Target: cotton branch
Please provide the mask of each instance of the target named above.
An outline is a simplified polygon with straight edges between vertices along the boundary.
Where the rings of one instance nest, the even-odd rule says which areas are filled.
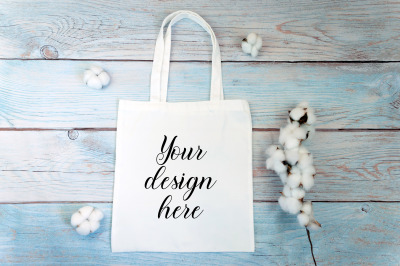
[[[267,169],[274,170],[279,176],[284,186],[278,201],[281,208],[286,212],[293,214],[297,214],[297,218],[300,225],[304,226],[308,229],[315,229],[322,226],[314,217],[313,207],[311,201],[304,201],[305,193],[311,189],[314,184],[316,170],[313,164],[313,158],[310,152],[302,145],[305,141],[311,138],[315,131],[313,125],[316,119],[313,111],[308,105],[308,103],[302,102],[295,108],[289,112],[288,124],[284,128],[280,128],[279,145],[272,145],[267,150],[268,158],[266,162]]]

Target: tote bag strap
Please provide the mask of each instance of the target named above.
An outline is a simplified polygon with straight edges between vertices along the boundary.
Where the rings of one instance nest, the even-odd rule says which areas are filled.
[[[221,73],[221,57],[218,42],[212,29],[208,23],[204,19],[194,12],[184,10],[175,12],[166,17],[163,22],[156,42],[151,79],[150,101],[161,102],[165,102],[167,97],[167,93],[171,46],[171,27],[177,22],[184,18],[188,18],[194,21],[204,28],[210,35],[213,46],[212,61],[212,69],[211,84],[210,101],[223,100],[222,74]],[[168,22],[169,24],[164,40],[164,28]]]

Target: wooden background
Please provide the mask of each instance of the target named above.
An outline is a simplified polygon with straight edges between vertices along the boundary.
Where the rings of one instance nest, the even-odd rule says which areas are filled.
[[[318,173],[316,184],[307,197],[314,201],[316,216],[323,228],[311,233],[317,263],[323,265],[373,264],[400,265],[400,26],[400,1],[307,1],[303,0],[191,1],[100,1],[1,0],[0,8],[0,263],[75,264],[216,264],[258,265],[313,264],[305,229],[297,225],[296,217],[283,213],[277,204],[281,183],[274,173],[265,169],[265,148],[278,140],[278,128],[285,123],[286,111],[305,99],[315,108],[318,117],[317,132],[308,147],[313,152]],[[148,100],[150,75],[155,39],[163,18],[170,13],[180,9],[189,9],[202,15],[212,26],[220,43],[223,62],[223,81],[226,99],[245,99],[249,101],[253,116],[254,199],[256,253],[110,253],[110,235],[117,99]],[[209,93],[211,46],[208,36],[198,25],[186,20],[178,23],[174,29],[169,94],[169,101],[186,101],[207,100]],[[105,218],[99,231],[87,237],[79,236],[69,225],[70,214],[88,203],[105,211]],[[82,81],[83,70],[92,65],[102,66],[112,77],[111,86],[101,91],[86,88]],[[240,42],[250,32],[258,32],[263,38],[264,44],[259,56],[254,59],[242,53]]]

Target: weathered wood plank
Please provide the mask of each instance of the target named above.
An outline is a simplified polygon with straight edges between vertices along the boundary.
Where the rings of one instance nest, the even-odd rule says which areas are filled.
[[[56,55],[60,58],[89,59],[121,59],[152,60],[155,39],[162,21],[169,13],[181,9],[187,9],[197,12],[207,20],[215,31],[221,46],[223,60],[234,61],[255,60],[241,52],[240,41],[251,32],[257,32],[264,37],[264,48],[256,60],[281,61],[327,60],[336,61],[400,60],[399,16],[400,6],[398,1],[385,2],[369,1],[299,1],[284,0],[260,1],[256,0],[244,1],[212,1],[202,0],[194,2],[188,0],[174,1],[173,5],[160,1],[147,1],[145,8],[140,0],[99,2],[91,0],[84,3],[78,0],[56,2],[48,0],[38,2],[25,0],[3,0],[0,4],[0,14],[2,18],[0,22],[0,58],[52,58]],[[210,60],[211,47],[207,36],[200,27],[189,22],[180,22],[175,29],[172,60]],[[56,49],[56,53],[50,48],[48,44]]]
[[[0,231],[2,232],[0,250],[0,263],[43,264],[77,263],[84,264],[132,264],[139,265],[158,264],[191,265],[195,264],[218,265],[225,264],[246,265],[294,264],[313,265],[305,230],[298,225],[295,216],[284,214],[276,203],[254,203],[256,253],[110,253],[111,204],[105,203],[92,205],[99,208],[106,214],[98,233],[86,237],[78,235],[69,225],[70,215],[84,204],[44,204],[0,205]],[[393,265],[400,263],[399,249],[400,227],[398,222],[400,218],[399,203],[314,203],[317,218],[322,224],[322,229],[311,233],[316,259],[319,264],[338,265],[366,264]]]
[[[305,230],[297,226],[295,219],[286,219],[278,223],[276,219],[282,220],[286,215],[279,210],[275,204],[263,204],[259,203],[254,206],[255,218],[255,231],[256,253],[146,253],[142,252],[130,253],[111,253],[110,241],[111,221],[111,204],[90,204],[99,208],[105,213],[105,217],[98,232],[90,236],[79,236],[69,225],[70,215],[84,204],[34,204],[12,205],[0,205],[0,229],[2,233],[2,245],[0,245],[0,263],[24,263],[28,262],[42,264],[62,263],[71,264],[75,263],[84,264],[117,264],[154,265],[158,264],[177,265],[201,264],[205,265],[238,264],[243,265],[254,264],[263,265],[275,262],[288,263],[298,259],[311,264],[311,258]],[[294,239],[286,243],[285,239]],[[292,256],[294,251],[296,256]]]
[[[307,100],[316,110],[319,121],[318,128],[400,128],[400,64],[395,63],[383,64],[278,64],[256,63],[223,63],[224,88],[226,99],[245,99],[249,101],[252,113],[254,128],[278,128],[285,123],[288,110],[303,100]],[[149,100],[149,83],[152,62],[94,62],[109,71],[112,77],[111,85],[106,89],[99,91],[88,88],[82,83],[82,76],[85,69],[94,63],[83,61],[0,61],[0,128],[69,128],[73,127],[88,128],[107,128],[116,126],[117,106],[118,98],[145,101]],[[171,65],[169,97],[170,101],[188,101],[209,100],[210,67],[208,63],[177,63]]]
[[[77,131],[80,135],[74,140],[69,139],[67,131],[0,131],[0,144],[2,151],[0,155],[0,202],[75,201],[112,201],[114,170],[115,131]],[[398,189],[400,185],[400,132],[385,132],[317,132],[314,138],[308,145],[315,158],[315,164],[318,172],[316,184],[311,192],[307,194],[307,198],[319,201],[364,201],[368,200],[385,201],[393,201],[400,200]],[[279,178],[272,172],[265,169],[265,150],[269,145],[277,142],[279,132],[263,131],[253,132],[253,156],[254,200],[259,201],[276,201],[282,188]]]
[[[319,222],[322,224],[322,230],[312,233],[312,240],[318,265],[400,265],[400,226],[399,222],[400,218],[400,203],[314,203],[315,213]]]

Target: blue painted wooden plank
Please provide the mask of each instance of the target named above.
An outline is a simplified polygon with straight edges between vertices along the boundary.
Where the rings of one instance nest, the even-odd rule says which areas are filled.
[[[37,58],[50,57],[82,59],[118,59],[151,60],[156,36],[162,21],[169,13],[181,9],[189,9],[199,13],[208,21],[215,31],[221,47],[223,60],[236,61],[266,60],[271,61],[311,61],[331,60],[348,61],[389,60],[398,61],[400,57],[400,39],[398,35],[399,15],[400,9],[398,1],[305,1],[278,0],[262,1],[257,0],[233,1],[181,0],[166,4],[162,1],[146,1],[146,6],[139,0],[116,1],[112,0],[101,2],[90,0],[83,2],[78,0],[64,1],[56,1],[2,0],[0,4],[1,15],[0,58]],[[172,60],[209,60],[211,56],[211,48],[209,38],[201,28],[189,22],[181,22],[176,26],[172,55]],[[251,32],[258,32],[264,39],[264,46],[256,60],[243,53],[240,46],[241,40]]]
[[[322,225],[322,230],[312,233],[312,241],[315,248],[315,253],[318,265],[400,265],[400,203],[375,203],[369,202],[361,203],[313,203],[315,214],[318,220]],[[372,185],[369,190],[375,190]]]
[[[252,114],[254,128],[278,128],[286,123],[287,111],[295,106],[301,101],[306,100],[315,108],[318,119],[317,128],[400,128],[400,64],[395,63],[383,64],[279,64],[257,63],[224,63],[223,68],[224,91],[226,99],[245,99],[249,101]],[[149,85],[152,62],[97,62],[75,61],[0,61],[0,127],[5,128],[114,128],[116,123],[118,99],[145,101],[149,100]],[[210,64],[198,63],[172,63],[171,67],[169,101],[202,101],[209,100]],[[82,77],[84,70],[92,64],[103,66],[111,75],[112,79],[110,87],[100,91],[88,88],[83,84]]]
[[[272,263],[291,263],[299,258],[305,262],[311,262],[308,244],[304,229],[297,226],[295,218],[291,217],[286,219],[286,215],[279,210],[276,204],[256,203],[255,208],[255,230],[256,252],[252,253],[117,253],[111,253],[110,241],[111,219],[111,211],[112,205],[107,203],[101,204],[90,204],[99,208],[105,213],[105,217],[98,232],[89,236],[79,236],[69,224],[70,215],[84,204],[33,204],[11,205],[0,205],[0,230],[1,234],[0,243],[0,263],[16,263],[57,264],[61,263],[70,264],[123,264],[146,265],[166,264],[183,265],[196,264],[219,265],[223,264],[250,265],[264,265]],[[294,240],[285,244],[285,238]],[[278,223],[275,219],[284,219],[282,223]],[[291,253],[295,250],[296,257]]]
[[[24,204],[18,205],[0,204],[0,263],[43,264],[125,264],[145,265],[166,264],[191,265],[195,264],[210,265],[250,265],[291,264],[312,265],[310,251],[305,229],[298,226],[295,216],[284,214],[276,203],[254,203],[256,253],[111,253],[110,246],[111,204],[106,203],[90,205],[100,208],[106,215],[98,232],[87,237],[78,235],[69,225],[70,215],[85,204]],[[398,222],[400,218],[399,203],[314,203],[316,217],[322,224],[322,229],[311,233],[316,260],[320,264],[346,265],[361,264],[396,265],[400,263],[400,241],[400,226]]]
[[[69,135],[75,137],[70,139],[67,131],[0,131],[0,202],[75,201],[112,201],[112,192],[114,175],[115,131],[91,131],[79,130]],[[307,145],[314,156],[317,173],[315,185],[307,195],[308,199],[324,201],[357,201],[374,200],[387,201],[400,200],[399,188],[400,184],[400,132],[352,132],[318,132]],[[258,131],[253,133],[253,169],[254,199],[258,201],[276,201],[283,186],[275,172],[265,170],[265,150],[269,145],[278,143],[278,131]]]

